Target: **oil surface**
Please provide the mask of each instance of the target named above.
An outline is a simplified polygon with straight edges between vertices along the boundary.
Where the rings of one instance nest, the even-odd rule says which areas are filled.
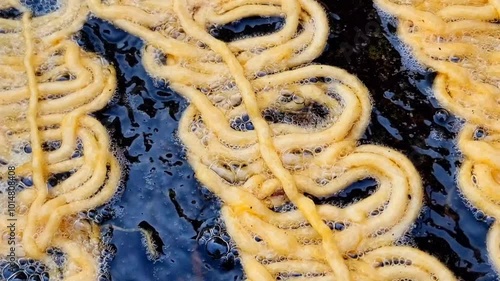
[[[116,247],[116,254],[110,265],[110,279],[120,281],[145,280],[179,280],[210,281],[243,280],[243,274],[234,248],[218,216],[219,204],[212,194],[198,184],[189,165],[185,160],[182,146],[176,137],[178,121],[187,104],[185,100],[169,89],[167,85],[154,81],[148,76],[141,63],[142,40],[126,33],[99,19],[90,18],[78,36],[78,43],[87,50],[98,53],[114,65],[118,76],[118,90],[114,100],[95,116],[109,129],[118,154],[122,156],[127,174],[124,191],[118,201],[111,206],[88,214],[103,224],[103,232]],[[331,30],[327,48],[317,62],[343,68],[359,77],[370,90],[374,105],[371,122],[362,142],[386,145],[402,151],[412,160],[423,179],[425,190],[425,206],[413,229],[409,233],[407,241],[438,258],[463,280],[495,280],[496,276],[488,262],[485,239],[489,223],[480,213],[473,214],[460,197],[454,180],[461,157],[453,141],[461,122],[439,106],[433,97],[431,89],[434,73],[418,73],[404,66],[401,57],[389,40],[393,26],[383,26],[370,0],[324,0],[329,13]],[[213,35],[231,40],[246,32],[264,32],[269,28],[280,28],[280,19],[254,20],[213,30]],[[372,182],[361,182],[339,195],[337,199],[346,202],[370,189]],[[110,220],[105,213],[114,213]]]

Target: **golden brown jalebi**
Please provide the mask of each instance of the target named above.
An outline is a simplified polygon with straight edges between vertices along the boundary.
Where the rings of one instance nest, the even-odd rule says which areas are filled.
[[[191,101],[180,122],[179,135],[187,149],[188,159],[200,181],[223,201],[222,214],[229,233],[236,243],[248,280],[455,280],[454,276],[436,259],[414,248],[393,246],[409,228],[419,213],[422,201],[422,188],[420,178],[413,166],[403,155],[388,148],[371,145],[355,146],[370,120],[371,106],[367,89],[357,78],[338,68],[321,65],[309,65],[324,49],[329,30],[328,22],[323,8],[313,0],[252,0],[225,1],[181,0],[167,1],[89,0],[90,10],[99,17],[109,20],[121,28],[144,39],[148,43],[144,50],[143,62],[147,70],[156,78],[168,81],[169,86]],[[244,38],[226,43],[216,39],[208,32],[212,28],[252,16],[276,16],[285,18],[285,25],[273,34]],[[353,183],[368,178],[376,179],[379,187],[366,198],[344,206],[314,202],[333,196]]]
[[[434,83],[434,92],[436,97],[444,107],[467,121],[458,138],[458,144],[465,157],[459,174],[458,181],[461,191],[473,205],[490,216],[498,220],[500,216],[500,129],[500,28],[498,24],[500,18],[500,4],[499,0],[429,1],[409,1],[375,0],[376,4],[384,11],[398,18],[398,34],[402,41],[410,47],[413,54],[419,62],[433,69],[438,73]],[[496,269],[500,271],[500,233],[498,223],[494,224],[488,236],[488,249]]]
[[[58,12],[31,19],[30,14],[19,6],[14,6],[24,12],[21,20],[0,20],[0,28],[4,33],[0,34],[0,145],[0,186],[6,190],[9,167],[15,167],[15,177],[32,179],[33,186],[24,188],[15,197],[16,238],[17,242],[16,256],[40,260],[49,266],[52,280],[58,280],[60,271],[62,280],[97,280],[99,272],[100,236],[99,226],[80,218],[79,213],[103,205],[113,197],[120,183],[121,169],[111,151],[108,132],[97,120],[87,115],[103,108],[111,98],[116,86],[115,70],[96,55],[84,52],[77,44],[67,38],[74,31],[79,29],[86,17],[88,10],[82,1],[64,0]],[[1,222],[2,231],[7,230],[12,217],[7,208],[7,191],[2,195]],[[64,253],[66,262],[61,270],[46,250],[53,248],[59,249]],[[7,242],[9,234],[3,234],[1,242],[0,255],[6,257],[12,245]],[[48,181],[51,176],[60,180],[55,186],[49,186]]]

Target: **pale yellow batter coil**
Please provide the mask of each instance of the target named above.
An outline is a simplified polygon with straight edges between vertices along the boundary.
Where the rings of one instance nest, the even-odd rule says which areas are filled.
[[[435,96],[443,106],[466,121],[458,138],[458,144],[465,157],[458,176],[458,183],[461,191],[470,203],[488,216],[500,219],[500,24],[500,0],[482,0],[410,1],[374,0],[380,9],[398,19],[398,34],[404,44],[410,47],[413,55],[419,62],[437,72],[433,87]],[[488,234],[488,249],[492,261],[497,271],[500,270],[500,228],[497,221]]]
[[[356,146],[369,121],[371,108],[368,91],[357,78],[338,68],[310,63],[324,51],[329,29],[325,11],[317,2],[310,0],[165,1],[89,0],[91,12],[146,41],[143,62],[147,70],[158,79],[165,80],[172,88],[191,101],[180,122],[179,135],[187,150],[188,159],[200,181],[223,201],[222,213],[228,232],[236,243],[248,280],[454,280],[453,275],[436,259],[424,253],[406,246],[395,246],[417,217],[422,203],[422,186],[417,171],[403,155],[388,148],[371,145]],[[276,33],[240,39],[226,43],[216,39],[210,34],[211,28],[252,16],[275,16],[286,18],[284,26]],[[353,183],[370,177],[377,181],[378,188],[366,198],[343,206],[328,204],[315,204],[314,200],[333,196]]]
[[[115,70],[95,54],[85,52],[74,42],[68,39],[70,35],[81,28],[88,14],[88,8],[84,1],[67,0],[62,2],[58,10],[44,16],[31,18],[28,10],[15,3],[5,7],[15,7],[24,13],[21,20],[0,20],[0,132],[0,187],[5,191],[7,183],[8,166],[14,166],[17,179],[29,179],[33,184],[22,189],[16,196],[16,256],[37,259],[46,264],[50,271],[51,280],[97,280],[100,273],[99,259],[101,255],[100,232],[99,227],[81,216],[82,212],[102,206],[114,196],[120,183],[121,169],[111,150],[109,136],[102,124],[88,115],[103,108],[110,101],[116,86]],[[7,206],[7,192],[1,192],[1,229],[6,231],[10,217]],[[46,251],[54,248],[61,250],[65,258],[64,268],[59,267]],[[12,245],[7,242],[8,235],[3,235],[0,244],[0,256],[6,257]],[[53,177],[61,179],[55,186],[49,186],[48,180]]]

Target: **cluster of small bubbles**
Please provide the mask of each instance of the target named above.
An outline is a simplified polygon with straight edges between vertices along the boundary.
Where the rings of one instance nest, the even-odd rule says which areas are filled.
[[[27,7],[32,11],[33,15],[37,17],[52,13],[56,11],[60,8],[60,5],[59,0],[20,0],[21,4],[26,7]]]
[[[286,90],[282,90],[278,99],[279,102],[282,103],[288,103],[293,101],[295,96],[292,91]]]
[[[157,88],[165,88],[169,86],[169,82],[165,79],[164,78],[160,78],[154,77],[153,80],[153,85]]]
[[[65,81],[70,81],[76,79],[76,76],[73,74],[68,72],[68,73],[59,74],[59,75],[50,78],[50,81],[58,81],[56,82]]]
[[[417,247],[417,245],[415,241],[411,235],[411,231],[415,228],[415,225],[411,225],[404,234],[404,235],[400,237],[394,242],[394,246],[405,246],[415,248]]]
[[[376,209],[372,210],[369,214],[369,216],[374,217],[378,216],[382,214],[386,207],[385,206],[381,206]]]
[[[340,82],[336,79],[331,77],[324,77],[323,80],[324,83],[329,84],[338,83]]]
[[[47,253],[52,259],[58,267],[62,267],[66,261],[66,257],[63,251],[62,251],[58,248],[49,248],[48,250],[47,248]]]
[[[304,79],[303,79],[299,81],[298,82],[299,85],[307,85],[311,83],[310,80],[310,78],[306,78]]]
[[[295,171],[302,170],[306,169],[309,165],[309,164],[314,157],[314,153],[311,150],[307,149],[296,149],[292,150],[283,152],[282,157],[283,165],[287,168]]]
[[[237,131],[242,131],[242,132],[255,130],[253,124],[250,119],[248,115],[244,115],[244,116],[234,118],[230,123],[231,128]]]
[[[208,47],[204,42],[200,41],[196,41],[196,46],[202,49],[206,49]]]
[[[269,264],[273,263],[273,260],[258,256],[257,258],[256,256],[256,260],[260,263],[265,266],[265,265],[269,265]]]
[[[477,176],[476,175],[472,175],[471,178],[472,181],[476,186],[478,182],[477,180]]]
[[[219,217],[215,219],[207,220],[200,229],[198,233],[197,240],[199,245],[203,247],[207,254],[213,259],[220,260],[222,265],[225,267],[233,267],[238,255],[235,243],[230,239],[229,235],[225,229],[223,222]]]
[[[434,115],[434,120],[436,124],[444,126],[446,124],[450,117],[450,115],[448,111],[444,109],[438,109]]]
[[[299,228],[306,228],[311,227],[311,224],[309,222],[305,221],[301,221],[298,225]]]
[[[383,267],[396,266],[401,265],[406,266],[410,266],[412,265],[412,261],[409,259],[402,257],[394,257],[390,258],[388,258],[381,260],[377,261],[376,260],[374,265],[376,268]]]
[[[5,193],[7,191],[8,185],[7,181],[2,181],[0,177],[0,193]],[[5,201],[7,200],[1,200],[5,202],[1,202],[0,200],[0,207],[4,207],[2,206],[6,203]]]
[[[303,274],[299,273],[291,272],[282,272],[278,274],[277,273],[276,280],[282,281],[287,280],[293,279],[293,278],[297,278],[304,277]]]
[[[0,9],[0,18],[5,19],[9,19],[16,20],[20,18],[22,14],[22,12],[17,9],[13,8],[7,8],[5,9]]]
[[[485,221],[487,217],[484,212],[483,212],[479,210],[478,211],[474,213],[474,218],[475,216],[476,220],[483,221]]]
[[[202,227],[198,235],[197,239],[199,243],[204,245],[205,244],[211,239],[216,236],[218,236],[223,232],[221,222],[221,221],[218,217],[218,219],[206,221]]]
[[[154,60],[157,64],[162,65],[167,65],[167,55],[160,50],[155,48],[154,48],[153,52],[154,58]]]
[[[111,244],[113,237],[114,232],[113,234],[114,229],[112,225],[108,224],[107,225],[103,225],[101,228],[101,237],[100,242],[104,245]]]
[[[245,169],[247,165],[243,163],[244,164],[230,163],[226,163],[223,158],[222,160],[215,160],[210,164],[209,168],[216,173],[223,179],[228,183],[232,185],[236,185],[240,184],[248,178],[249,174]]]
[[[49,72],[54,68],[56,64],[53,60],[55,59],[51,57],[51,58],[40,65],[36,68],[35,75],[38,77],[40,77]]]
[[[191,124],[190,127],[190,131],[192,132],[200,139],[207,135],[209,131],[208,130],[203,122],[204,121],[200,118],[196,118]]]
[[[1,276],[4,279],[1,280],[14,281],[49,281],[49,274],[45,265],[38,261],[30,259],[21,258],[14,262],[8,262],[4,260],[0,261]]]
[[[449,59],[450,62],[457,63],[461,62],[461,58],[457,56],[450,56]]]
[[[471,212],[477,220],[485,222],[489,224],[493,223],[495,220],[495,218],[489,216],[481,210],[476,207],[461,193],[460,192],[460,197],[465,204],[466,206]],[[472,177],[473,181],[476,185],[476,176],[474,175]]]
[[[274,62],[269,64],[265,66],[264,67],[263,71],[267,73],[267,75],[273,74],[279,72],[283,69],[286,68],[285,64],[282,62]]]
[[[306,279],[310,279],[315,278],[324,277],[328,276],[324,273],[314,273],[311,272],[303,274]]]
[[[169,31],[167,36],[177,40],[183,41],[187,41],[190,40],[190,39],[182,28],[183,27],[174,27]]]
[[[369,235],[370,238],[374,238],[382,235],[388,232],[390,230],[387,228],[382,228],[380,229],[379,229]]]
[[[83,157],[84,156],[84,152],[83,145],[80,139],[79,140],[78,138],[76,147],[71,157],[72,159],[77,158]]]
[[[227,110],[240,106],[242,102],[242,97],[240,93],[236,92],[230,93],[226,91],[222,92],[218,92],[218,94],[212,95],[210,97],[211,101],[213,102],[215,106],[222,109]]]
[[[292,211],[297,210],[297,208],[292,202],[288,202],[279,206],[275,206],[273,207],[273,211],[279,213],[286,213]]]
[[[213,25],[215,26],[212,26],[209,30],[210,35],[216,38],[218,38],[220,35],[221,30],[220,29],[217,25]]]
[[[61,146],[61,141],[48,141],[50,142],[45,142],[42,144],[42,148],[44,152],[49,152],[54,151],[60,148]]]
[[[103,206],[96,209],[92,209],[87,211],[82,212],[83,219],[84,218],[94,222],[98,224],[102,224],[103,222],[111,219],[115,217],[116,216],[114,207],[110,204],[108,204]]]
[[[317,178],[315,181],[317,185],[321,186],[325,186],[331,181],[327,179],[322,177],[323,178]]]
[[[48,187],[52,188],[65,181],[69,178],[70,178],[73,173],[71,172],[62,172],[64,173],[52,174],[49,178],[48,176],[47,183]]]
[[[56,94],[49,94],[49,95],[39,98],[40,101],[52,100],[56,100],[62,98],[63,96],[64,95]]]
[[[395,27],[399,25],[398,20],[395,16],[388,13],[384,11],[377,7],[377,11],[380,16],[382,22],[385,30],[389,35],[389,39],[396,49],[400,54],[402,58],[402,62],[406,69],[419,73],[426,72],[424,71],[425,67],[412,55],[413,53],[411,47],[402,42],[400,38],[396,35],[396,31]],[[407,24],[410,32],[418,32],[418,28],[410,21],[408,21]]]
[[[328,227],[332,230],[341,231],[345,230],[348,226],[349,228],[349,223],[347,222],[341,222],[331,221],[327,221],[326,223]]]
[[[217,64],[222,62],[222,57],[218,54],[216,53],[212,53],[205,57],[206,62],[213,64]]]
[[[111,280],[109,270],[110,272],[110,264],[116,255],[117,251],[117,247],[113,244],[107,243],[101,241],[101,250],[99,256],[99,277],[103,279],[98,279],[99,281],[103,280]]]
[[[485,222],[489,225],[493,225],[491,224],[495,223],[496,219],[495,218],[491,216],[485,215],[484,219],[482,220]]]
[[[108,272],[104,273],[99,273],[97,280],[98,281],[110,281],[112,280],[111,276],[112,275]]]
[[[485,129],[480,127],[478,128],[474,131],[474,136],[473,134],[474,140],[480,140],[484,139],[487,135],[487,133]]]
[[[278,106],[281,109],[276,109],[270,108],[264,111],[266,120],[275,123],[281,123],[288,124],[305,128],[309,128],[312,130],[319,130],[330,125],[331,123],[335,122],[336,111],[330,109],[324,105],[313,100],[307,100],[299,95],[294,95],[291,102]]]

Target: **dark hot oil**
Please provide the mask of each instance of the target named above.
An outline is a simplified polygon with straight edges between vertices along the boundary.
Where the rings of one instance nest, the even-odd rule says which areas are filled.
[[[102,280],[130,281],[135,280],[192,281],[243,280],[243,273],[237,258],[237,252],[226,232],[218,214],[220,202],[197,182],[183,152],[183,148],[176,136],[179,119],[187,105],[185,100],[162,83],[149,78],[141,62],[142,40],[116,28],[107,22],[91,17],[77,37],[78,43],[87,50],[100,54],[117,69],[118,89],[112,102],[95,116],[109,129],[116,150],[126,168],[125,189],[117,203],[89,212],[89,216],[101,224],[114,257],[110,262],[109,275],[103,275]],[[331,32],[326,50],[316,62],[340,67],[359,77],[370,91],[374,105],[371,122],[362,142],[389,146],[406,154],[414,164],[422,177],[425,189],[425,207],[405,241],[435,256],[463,280],[495,280],[496,276],[488,262],[485,240],[490,223],[480,213],[471,211],[460,197],[455,180],[461,157],[454,140],[462,122],[440,107],[433,97],[431,89],[434,74],[416,72],[407,67],[392,44],[394,27],[382,23],[370,0],[330,0],[323,2],[329,13]],[[284,22],[279,18],[251,18],[232,24],[212,29],[210,34],[222,40],[231,41],[245,36],[265,34],[280,29]],[[366,195],[373,187],[373,182],[369,180],[354,184],[335,199],[346,203]],[[14,273],[6,272],[4,278],[13,277]],[[14,12],[6,11],[7,16],[16,17]]]

